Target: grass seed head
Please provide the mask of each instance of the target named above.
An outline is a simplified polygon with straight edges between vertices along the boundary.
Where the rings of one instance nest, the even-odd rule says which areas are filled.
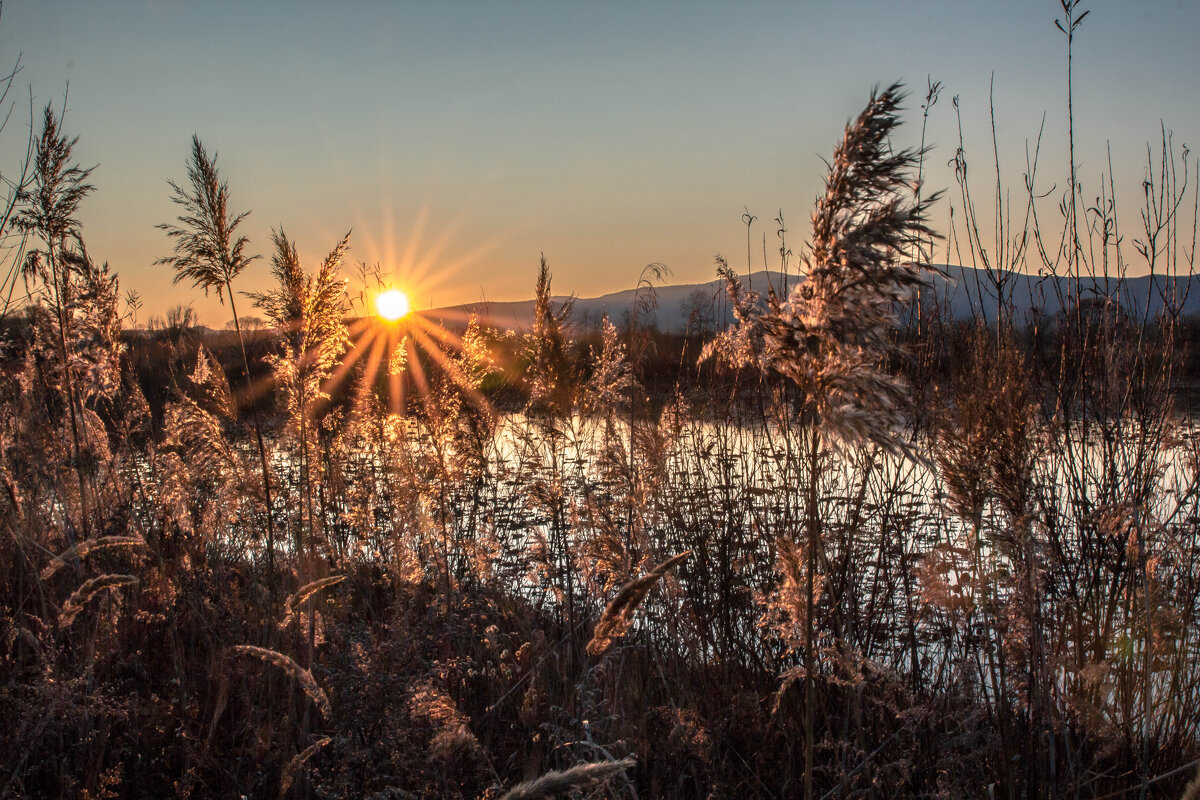
[[[316,682],[310,671],[302,667],[287,655],[265,648],[249,645],[237,645],[232,648],[234,654],[251,656],[278,667],[293,677],[298,683],[326,720],[332,718],[332,711],[328,697]]]
[[[536,779],[519,784],[502,796],[501,800],[531,800],[556,796],[600,785],[619,775],[623,775],[626,770],[636,765],[636,759],[631,756],[617,761],[580,764],[565,770],[548,772]]]

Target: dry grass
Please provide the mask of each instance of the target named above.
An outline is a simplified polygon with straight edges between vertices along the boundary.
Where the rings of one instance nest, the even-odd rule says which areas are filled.
[[[531,800],[554,797],[577,791],[581,791],[597,787],[621,775],[636,765],[636,759],[629,757],[618,761],[580,764],[565,770],[548,772],[536,779],[518,785],[512,788],[502,796],[501,800]]]
[[[286,628],[295,618],[300,607],[308,600],[322,590],[344,581],[345,575],[340,576],[329,576],[309,583],[303,586],[285,600],[283,606],[285,613],[279,624],[280,629]]]
[[[608,649],[616,639],[624,635],[632,623],[634,614],[655,584],[666,575],[669,570],[686,559],[691,555],[691,551],[686,551],[666,560],[641,577],[627,583],[621,588],[607,606],[603,614],[594,629],[593,635],[586,648],[588,653],[593,656],[599,656]]]
[[[1036,324],[946,324],[931,312],[916,331],[896,330],[893,300],[919,277],[924,204],[896,182],[906,160],[886,144],[898,93],[883,92],[843,139],[816,214],[808,287],[764,299],[730,283],[739,324],[707,350],[741,358],[741,371],[695,361],[711,334],[683,341],[652,331],[645,284],[629,326],[572,318],[539,268],[534,332],[446,331],[390,328],[372,340],[354,323],[347,357],[337,248],[311,277],[288,239],[276,237],[278,291],[261,297],[275,330],[211,338],[208,352],[182,313],[168,331],[120,337],[110,277],[88,260],[77,230],[45,244],[66,272],[31,263],[31,292],[45,302],[0,332],[0,796],[20,797],[183,796],[438,797],[612,795],[761,798],[799,795],[840,797],[1113,796],[1145,787],[1177,797],[1200,750],[1200,535],[1200,445],[1179,387],[1185,336],[1200,336],[1172,314],[1132,321],[1104,302],[1046,315]],[[251,257],[210,168],[180,200],[233,239],[214,253],[188,235],[203,220],[180,220],[174,264],[183,276],[224,294]],[[1158,274],[1189,272],[1186,243],[1182,170],[1152,166],[1147,230],[1138,249]],[[1016,249],[980,267],[1004,299],[1012,269],[1085,272],[1134,257],[1108,240],[1105,204],[1087,213],[1098,239],[1067,254]],[[444,361],[423,349],[432,337],[444,337]],[[979,254],[978,232],[953,240]],[[1032,229],[1026,241],[1072,241]],[[855,175],[893,193],[863,193]],[[229,669],[244,656],[273,666]],[[193,167],[212,164],[194,141]],[[337,584],[336,602],[316,602]]]
[[[230,651],[236,654],[250,656],[276,666],[294,678],[325,719],[329,720],[332,716],[332,709],[327,695],[316,682],[309,670],[303,668],[287,655],[265,648],[248,645],[235,645]]]
[[[78,614],[92,598],[102,593],[123,586],[137,585],[140,579],[131,575],[117,574],[105,574],[87,580],[76,589],[63,605],[58,617],[58,627],[65,628],[70,626]]]
[[[286,795],[292,784],[297,771],[319,750],[327,745],[333,740],[329,737],[322,737],[292,758],[281,773],[279,795],[281,799]]]
[[[135,536],[107,536],[94,539],[81,541],[56,556],[40,573],[40,579],[46,582],[63,566],[73,560],[82,560],[90,554],[104,550],[122,548],[145,548],[145,540]]]

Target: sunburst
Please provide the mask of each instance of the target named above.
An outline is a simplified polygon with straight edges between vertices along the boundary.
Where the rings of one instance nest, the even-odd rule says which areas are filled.
[[[447,281],[464,272],[490,248],[490,244],[474,248],[466,256],[437,265],[445,255],[450,235],[437,239],[422,253],[425,216],[420,216],[401,255],[389,270],[380,265],[360,264],[356,282],[360,288],[351,298],[351,307],[362,315],[348,324],[352,347],[322,388],[330,396],[349,376],[374,390],[384,372],[388,410],[394,414],[405,414],[407,400],[414,395],[428,403],[430,378],[426,366],[433,366],[456,384],[473,403],[490,410],[490,404],[461,373],[455,358],[464,345],[460,333],[468,327],[470,315],[457,309],[444,309],[436,312],[416,310],[409,298],[428,297]],[[381,243],[368,243],[367,251],[397,253],[398,249],[389,241]]]
[[[401,289],[391,288],[377,294],[375,298],[376,313],[382,319],[388,322],[396,322],[409,314],[410,304],[408,297]]]

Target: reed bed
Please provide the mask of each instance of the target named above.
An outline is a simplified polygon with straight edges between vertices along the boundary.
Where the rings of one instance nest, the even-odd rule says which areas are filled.
[[[14,217],[32,248],[25,272],[36,302],[6,325],[0,360],[0,643],[0,797],[530,797],[546,795],[684,797],[1174,797],[1184,793],[1200,750],[1200,440],[1186,387],[1189,323],[1179,312],[1194,265],[1196,190],[1166,136],[1146,178],[1144,226],[1128,248],[1105,201],[1091,209],[1074,166],[1056,197],[1031,173],[1025,214],[997,219],[1000,243],[981,235],[974,195],[995,190],[969,183],[964,143],[954,199],[911,191],[926,152],[891,149],[904,93],[887,87],[846,128],[817,208],[805,282],[756,295],[723,263],[733,326],[698,325],[681,341],[658,334],[646,323],[661,267],[644,272],[637,306],[622,328],[606,319],[591,333],[574,327],[570,304],[553,301],[549,262],[537,265],[535,325],[516,334],[465,323],[438,354],[407,348],[342,367],[358,345],[340,275],[350,241],[343,238],[311,272],[282,230],[273,237],[276,290],[254,298],[271,326],[203,342],[183,315],[143,337],[122,336],[116,278],[87,255],[76,209],[92,190],[56,115],[47,108],[30,184]],[[196,138],[175,197],[184,214],[165,229],[175,253],[162,264],[231,302],[252,256],[215,160]],[[992,317],[953,321],[926,283],[937,250],[988,277],[975,291],[1000,311]],[[1126,274],[1140,267],[1165,277],[1161,314],[1134,316],[1120,304]],[[1010,289],[1015,272],[1042,270],[1063,311],[1018,315]],[[927,220],[932,202],[954,202],[957,228],[938,235]],[[1074,37],[1083,9],[1063,0],[1060,27]],[[1084,296],[1083,276],[1110,276],[1105,297]],[[402,414],[389,393],[400,383],[413,388]],[[1062,229],[1051,230],[1044,204],[1060,202]]]

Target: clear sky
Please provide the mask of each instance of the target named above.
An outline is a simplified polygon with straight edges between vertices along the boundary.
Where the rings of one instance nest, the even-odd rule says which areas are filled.
[[[1062,13],[1058,0],[860,0],[773,3],[657,2],[226,2],[6,0],[0,16],[0,61],[23,63],[19,79],[39,107],[68,95],[66,130],[81,137],[75,151],[82,165],[98,164],[81,216],[89,249],[145,297],[141,318],[190,301],[207,324],[220,326],[229,312],[152,263],[171,249],[155,224],[175,217],[166,179],[181,180],[193,132],[214,152],[236,208],[252,211],[244,226],[254,251],[269,257],[269,230],[282,225],[312,266],[351,228],[354,259],[423,275],[415,306],[530,297],[541,251],[551,263],[557,292],[588,296],[631,287],[647,262],[665,262],[678,282],[711,280],[717,252],[746,267],[745,208],[754,216],[754,266],[762,267],[763,232],[773,266],[777,260],[773,218],[782,209],[798,252],[827,158],[848,119],[863,107],[872,85],[904,79],[911,91],[901,145],[920,139],[920,99],[929,76],[946,86],[930,117],[930,188],[952,188],[957,132],[951,97],[959,95],[971,164],[982,181],[992,161],[987,90],[993,75],[1001,162],[1019,192],[1025,147],[1047,115],[1041,174],[1049,183],[1066,183],[1066,48],[1052,21]],[[1193,0],[1093,0],[1075,43],[1077,153],[1086,190],[1097,184],[1110,145],[1119,192],[1136,200],[1145,168],[1147,140],[1158,140],[1161,120],[1180,143],[1200,142],[1200,4]],[[19,98],[0,145],[0,170],[11,173],[28,130],[28,99]],[[251,266],[237,288],[262,291],[270,283],[267,257]],[[944,226],[948,201],[935,218]]]

